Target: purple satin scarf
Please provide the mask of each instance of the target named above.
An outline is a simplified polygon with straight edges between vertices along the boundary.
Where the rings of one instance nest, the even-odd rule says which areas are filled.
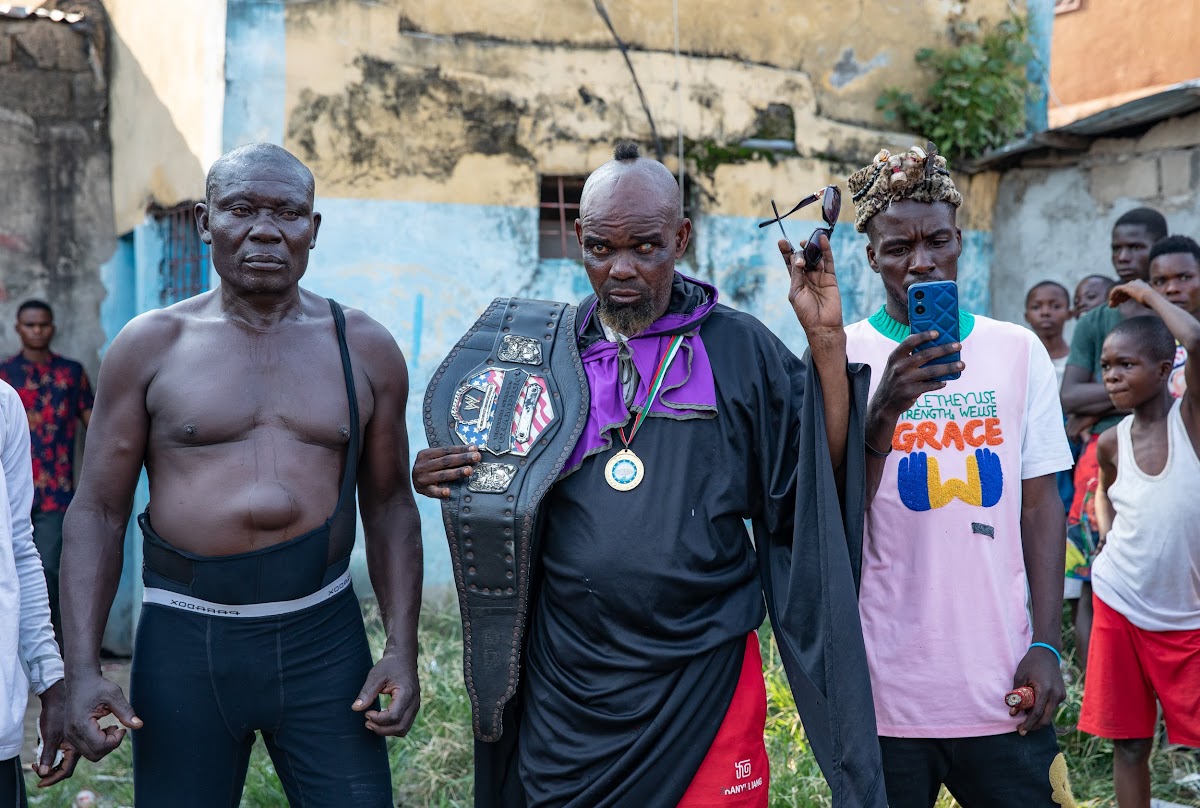
[[[708,295],[707,301],[688,312],[667,312],[642,333],[628,340],[629,349],[639,376],[637,391],[634,397],[635,407],[642,407],[659,365],[674,335],[685,333],[685,339],[667,372],[660,393],[652,403],[647,418],[664,417],[680,420],[716,417],[716,396],[711,365],[698,329],[717,303],[718,292],[714,286],[679,275],[684,281],[700,286]],[[590,389],[590,409],[584,429],[565,466],[561,476],[565,476],[578,468],[586,458],[611,448],[614,438],[613,432],[631,420],[620,379],[618,356],[619,344],[604,339],[596,342],[581,353]],[[596,302],[582,319],[579,329],[581,334],[596,311]]]

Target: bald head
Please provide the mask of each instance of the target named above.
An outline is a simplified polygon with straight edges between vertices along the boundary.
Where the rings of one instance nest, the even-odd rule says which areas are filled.
[[[296,180],[303,184],[311,201],[315,193],[315,180],[310,170],[297,158],[282,147],[267,143],[254,143],[238,147],[223,155],[211,166],[206,179],[206,202],[212,204],[214,197],[227,182],[246,178],[250,172],[266,172],[277,173],[280,180]]]
[[[656,160],[641,157],[635,143],[621,143],[617,148],[613,159],[602,165],[589,176],[582,192],[580,206],[580,218],[586,221],[591,210],[613,197],[618,187],[634,186],[643,193],[646,207],[661,212],[670,212],[672,225],[678,226],[682,218],[680,189],[676,179],[666,166]]]
[[[634,144],[624,144],[616,150],[615,159],[599,167],[586,182],[575,227],[588,277],[598,298],[598,315],[603,322],[626,336],[638,335],[665,313],[670,302],[676,262],[684,255],[691,235],[691,222],[680,214],[680,190],[673,175],[659,162],[639,157]]]

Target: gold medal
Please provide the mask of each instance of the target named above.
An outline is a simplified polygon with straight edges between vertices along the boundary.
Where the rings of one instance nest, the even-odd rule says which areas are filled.
[[[613,489],[620,491],[627,491],[631,490],[639,485],[644,475],[644,466],[639,457],[627,448],[612,457],[605,467],[605,479]]]

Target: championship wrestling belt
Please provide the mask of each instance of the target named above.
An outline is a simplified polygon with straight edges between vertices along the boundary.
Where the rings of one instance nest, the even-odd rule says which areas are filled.
[[[576,341],[576,308],[562,303],[514,298],[497,298],[445,358],[429,384],[422,409],[429,446],[472,445],[483,457],[465,483],[449,486],[451,494],[442,507],[464,628],[464,673],[472,705],[474,734],[481,741],[495,742],[502,736],[502,710],[516,692],[529,604],[532,548],[540,503],[561,472],[585,425],[589,406],[588,384]]]

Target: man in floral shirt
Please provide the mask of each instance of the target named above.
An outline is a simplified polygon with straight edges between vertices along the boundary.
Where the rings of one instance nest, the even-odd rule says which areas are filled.
[[[45,573],[55,634],[61,644],[61,626],[59,608],[59,563],[61,555],[63,518],[74,491],[74,451],[77,419],[88,425],[93,404],[93,393],[87,376],[81,364],[52,353],[49,347],[55,332],[52,308],[41,300],[27,300],[18,308],[16,329],[22,344],[22,351],[0,365],[0,378],[17,390],[27,414],[32,442],[32,461],[35,490],[32,513],[34,540],[41,557]]]

